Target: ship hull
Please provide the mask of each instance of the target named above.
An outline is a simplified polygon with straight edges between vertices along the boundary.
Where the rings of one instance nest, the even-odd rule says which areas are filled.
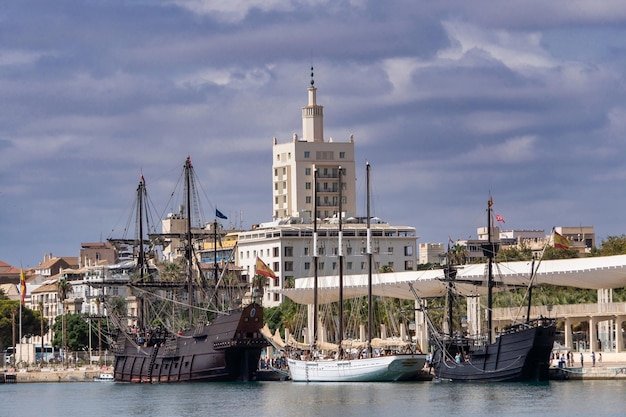
[[[549,358],[553,347],[556,331],[554,321],[549,321],[533,327],[529,327],[503,334],[498,337],[495,343],[490,344],[481,349],[465,352],[463,344],[450,344],[447,348],[451,355],[461,352],[461,361],[441,360],[442,352],[436,351],[434,357],[434,371],[435,377],[445,380],[464,382],[503,382],[526,381],[547,381],[549,377]]]
[[[212,323],[199,326],[193,329],[175,334],[160,335],[141,343],[141,339],[135,335],[126,333],[118,335],[118,340],[112,348],[115,356],[114,375],[115,380],[121,382],[148,383],[227,381],[251,381],[258,366],[261,352],[267,344],[260,331],[263,323],[262,307],[256,305],[251,305],[243,309],[220,316]]]
[[[415,379],[423,369],[426,362],[426,355],[418,354],[408,354],[404,355],[393,355],[351,360],[320,360],[308,361],[289,358],[288,361],[291,378],[293,382],[385,382],[402,381]]]

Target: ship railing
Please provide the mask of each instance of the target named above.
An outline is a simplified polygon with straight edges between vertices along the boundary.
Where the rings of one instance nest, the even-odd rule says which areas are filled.
[[[514,333],[531,328],[540,327],[547,327],[552,325],[555,323],[555,319],[543,317],[539,317],[539,318],[531,320],[527,322],[518,323],[505,327],[500,334],[507,334]]]

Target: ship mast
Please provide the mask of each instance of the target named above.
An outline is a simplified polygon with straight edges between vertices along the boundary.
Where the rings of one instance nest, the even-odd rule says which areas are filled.
[[[343,252],[342,241],[343,239],[342,230],[342,168],[343,167],[339,166],[338,176],[339,186],[339,206],[338,241],[338,251],[339,273],[339,301],[338,339],[339,353],[340,359],[343,355],[342,347],[341,347],[344,334],[343,324],[344,318],[343,316],[344,312],[343,274]]]
[[[372,357],[372,348],[371,343],[373,331],[372,327],[373,319],[373,310],[372,306],[373,300],[372,285],[373,287],[372,276],[372,259],[371,236],[371,226],[370,203],[370,165],[368,161],[366,164],[366,180],[367,184],[366,186],[367,222],[367,238],[366,248],[368,263],[368,331],[367,346],[369,357]]]
[[[318,183],[318,169],[314,168],[314,207],[313,214],[314,218],[313,241],[313,255],[314,277],[314,301],[313,324],[313,334],[312,345],[314,349],[317,343],[318,331],[318,243],[317,220],[317,205]]]
[[[192,307],[194,298],[193,289],[193,282],[192,278],[193,274],[193,264],[192,260],[193,252],[191,214],[191,174],[192,166],[190,157],[188,156],[186,160],[184,170],[185,168],[186,205],[187,217],[186,222],[187,226],[186,235],[186,242],[185,255],[187,262],[187,282],[189,301],[188,316],[190,328],[192,326],[193,318],[193,311]]]

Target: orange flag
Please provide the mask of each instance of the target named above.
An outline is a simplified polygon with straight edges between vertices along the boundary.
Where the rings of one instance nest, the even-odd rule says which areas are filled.
[[[267,266],[260,258],[261,257],[257,257],[255,272],[255,274],[264,276],[276,280],[277,278],[275,274],[272,269]]]
[[[20,274],[20,286],[21,300],[21,304],[24,305],[25,305],[26,288],[25,278],[24,274],[23,269],[21,269]]]
[[[558,233],[558,232],[554,231],[554,248],[562,249],[567,250],[569,249],[569,241],[565,237]]]

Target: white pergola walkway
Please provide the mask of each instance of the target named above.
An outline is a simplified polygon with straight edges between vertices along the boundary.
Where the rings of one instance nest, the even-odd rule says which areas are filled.
[[[626,287],[626,255],[542,261],[535,264],[536,272],[534,284],[548,284],[588,289],[605,289]],[[441,279],[445,276],[442,269],[423,271],[412,271],[378,274],[373,275],[373,295],[406,299],[415,299],[408,286],[411,282],[420,297],[434,297],[444,295],[446,290],[445,284]],[[507,285],[528,285],[531,272],[531,261],[527,262],[512,262],[494,263],[493,269],[494,281]],[[458,267],[456,290],[467,295],[483,293],[486,286],[478,287],[472,284],[477,281],[486,282],[487,264],[473,264]],[[299,304],[313,304],[313,277],[296,279],[296,288],[276,290]],[[344,299],[368,295],[367,274],[344,275]],[[319,303],[328,303],[338,300],[338,286],[339,276],[318,276],[318,291]],[[472,283],[463,284],[464,280]]]

